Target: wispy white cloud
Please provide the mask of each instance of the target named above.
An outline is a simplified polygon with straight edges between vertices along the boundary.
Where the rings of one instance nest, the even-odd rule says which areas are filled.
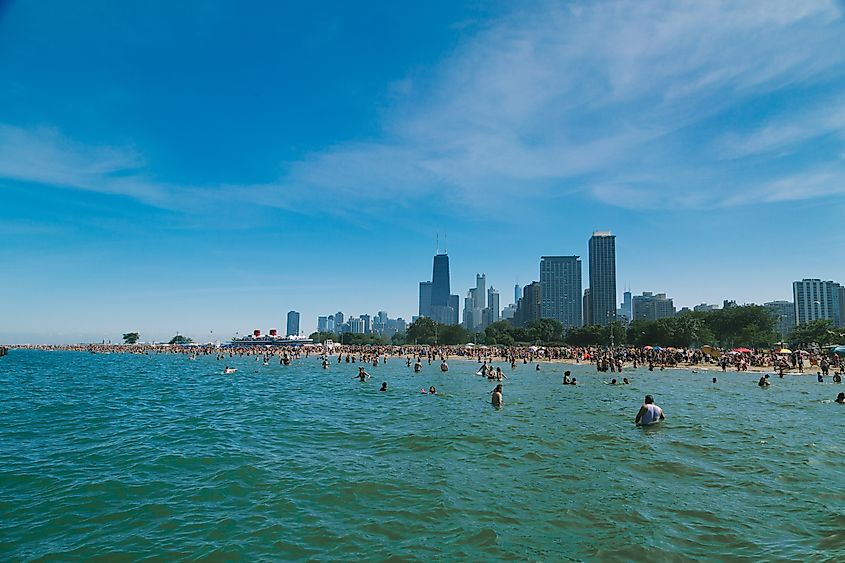
[[[684,207],[723,204],[739,189],[729,166],[722,170],[705,141],[682,138],[685,129],[705,124],[720,112],[788,87],[815,85],[843,75],[845,52],[837,47],[845,31],[839,4],[830,1],[786,2],[612,2],[547,5],[542,11],[508,17],[466,42],[442,65],[429,89],[400,103],[385,124],[385,139],[366,145],[340,145],[293,164],[281,185],[321,193],[408,199],[437,193],[447,201],[478,202],[515,194],[543,196],[578,185],[594,197],[609,204],[636,207],[646,199]],[[814,137],[835,124],[816,118],[790,128],[749,133],[741,126],[734,139],[749,153]],[[814,190],[800,190],[794,195],[813,198]],[[746,188],[751,192],[760,182],[755,179]]]
[[[643,2],[624,1],[551,3],[505,17],[467,38],[430,76],[410,76],[385,92],[395,104],[385,116],[381,137],[367,141],[341,142],[294,162],[285,162],[279,180],[261,185],[197,186],[178,187],[158,181],[132,149],[78,146],[50,130],[27,131],[0,126],[0,177],[127,195],[153,205],[179,207],[199,193],[214,202],[231,200],[295,209],[319,209],[340,213],[353,204],[356,212],[385,204],[410,205],[423,199],[480,206],[516,195],[535,202],[575,190],[608,204],[637,208],[643,200],[688,208],[759,201],[750,195],[767,189],[766,202],[834,195],[816,162],[737,182],[732,179],[742,159],[793,146],[844,127],[845,113],[841,105],[831,120],[825,108],[803,108],[799,115],[785,113],[784,122],[732,124],[718,121],[719,113],[785,89],[823,85],[845,80],[845,25],[840,4],[832,0],[744,2],[655,1]],[[689,134],[691,128],[719,128],[717,137]]]
[[[32,130],[0,124],[0,178],[71,188],[110,194],[129,196],[150,204],[160,204],[171,195],[172,189],[165,185],[147,180],[143,175],[144,162],[134,150],[125,147],[91,146],[68,139],[52,128],[37,128]]]

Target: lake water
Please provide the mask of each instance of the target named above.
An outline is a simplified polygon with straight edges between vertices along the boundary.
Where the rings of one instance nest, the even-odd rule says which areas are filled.
[[[504,408],[495,411],[488,402],[493,383],[474,375],[477,363],[453,361],[444,375],[435,363],[416,376],[398,357],[369,370],[374,379],[363,384],[353,379],[357,365],[334,363],[324,372],[318,358],[303,359],[288,367],[242,359],[221,361],[165,355],[137,356],[12,350],[0,363],[0,560],[176,559],[353,560],[607,560],[750,559],[841,560],[845,555],[845,407],[830,401],[843,386],[817,383],[814,376],[774,378],[771,389],[758,389],[755,374],[627,371],[631,386],[610,387],[588,366],[570,367],[581,385],[561,386],[562,365],[507,367]],[[665,409],[668,421],[649,429],[636,428],[631,421],[647,392]],[[234,376],[221,375],[225,362],[240,369]],[[428,396],[418,391],[435,384],[442,395]],[[382,380],[390,382],[387,394],[377,391]]]

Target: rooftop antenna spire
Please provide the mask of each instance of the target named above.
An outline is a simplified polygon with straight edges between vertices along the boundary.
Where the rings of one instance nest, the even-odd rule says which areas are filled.
[[[439,231],[436,235],[436,254],[439,254]]]
[[[445,238],[444,247],[444,254],[447,254],[448,252],[448,235],[446,234],[444,234],[444,240]]]

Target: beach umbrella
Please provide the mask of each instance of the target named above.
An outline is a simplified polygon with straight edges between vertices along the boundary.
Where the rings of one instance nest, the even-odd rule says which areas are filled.
[[[830,351],[834,354],[841,355],[845,355],[845,345],[841,345],[843,346],[837,346]]]
[[[644,350],[649,350],[653,349],[653,347],[648,345],[643,347]]]
[[[709,345],[705,345],[700,349],[703,353],[713,357],[718,358],[721,356],[721,352],[717,349]]]
[[[736,348],[732,350],[732,352],[741,353],[750,353],[753,351],[747,348]]]
[[[784,348],[781,349],[776,352],[779,354],[791,354],[792,352],[791,350]]]
[[[659,346],[656,346],[652,349],[659,351],[663,350],[663,348]]]

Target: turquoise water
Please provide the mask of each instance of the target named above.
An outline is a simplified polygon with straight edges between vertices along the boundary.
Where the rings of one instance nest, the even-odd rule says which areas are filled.
[[[609,387],[588,367],[572,368],[581,386],[560,386],[562,366],[507,368],[504,409],[489,407],[490,382],[472,375],[478,365],[453,361],[449,373],[441,375],[435,363],[416,376],[397,358],[369,371],[375,377],[364,385],[353,379],[357,366],[334,363],[324,372],[315,358],[265,367],[251,359],[218,361],[165,355],[135,356],[13,350],[0,361],[0,560],[166,559],[357,560],[605,560],[711,558],[833,560],[845,557],[845,447],[841,436],[845,407],[829,402],[843,386],[816,383],[814,377],[775,379],[770,389],[758,389],[754,374],[701,374],[629,370],[630,387]],[[630,423],[645,393],[651,393],[667,413],[667,422],[645,431]],[[221,376],[224,362],[241,369],[235,376]],[[437,385],[440,396],[421,395],[419,388]],[[387,394],[377,391],[381,380],[390,382]]]

